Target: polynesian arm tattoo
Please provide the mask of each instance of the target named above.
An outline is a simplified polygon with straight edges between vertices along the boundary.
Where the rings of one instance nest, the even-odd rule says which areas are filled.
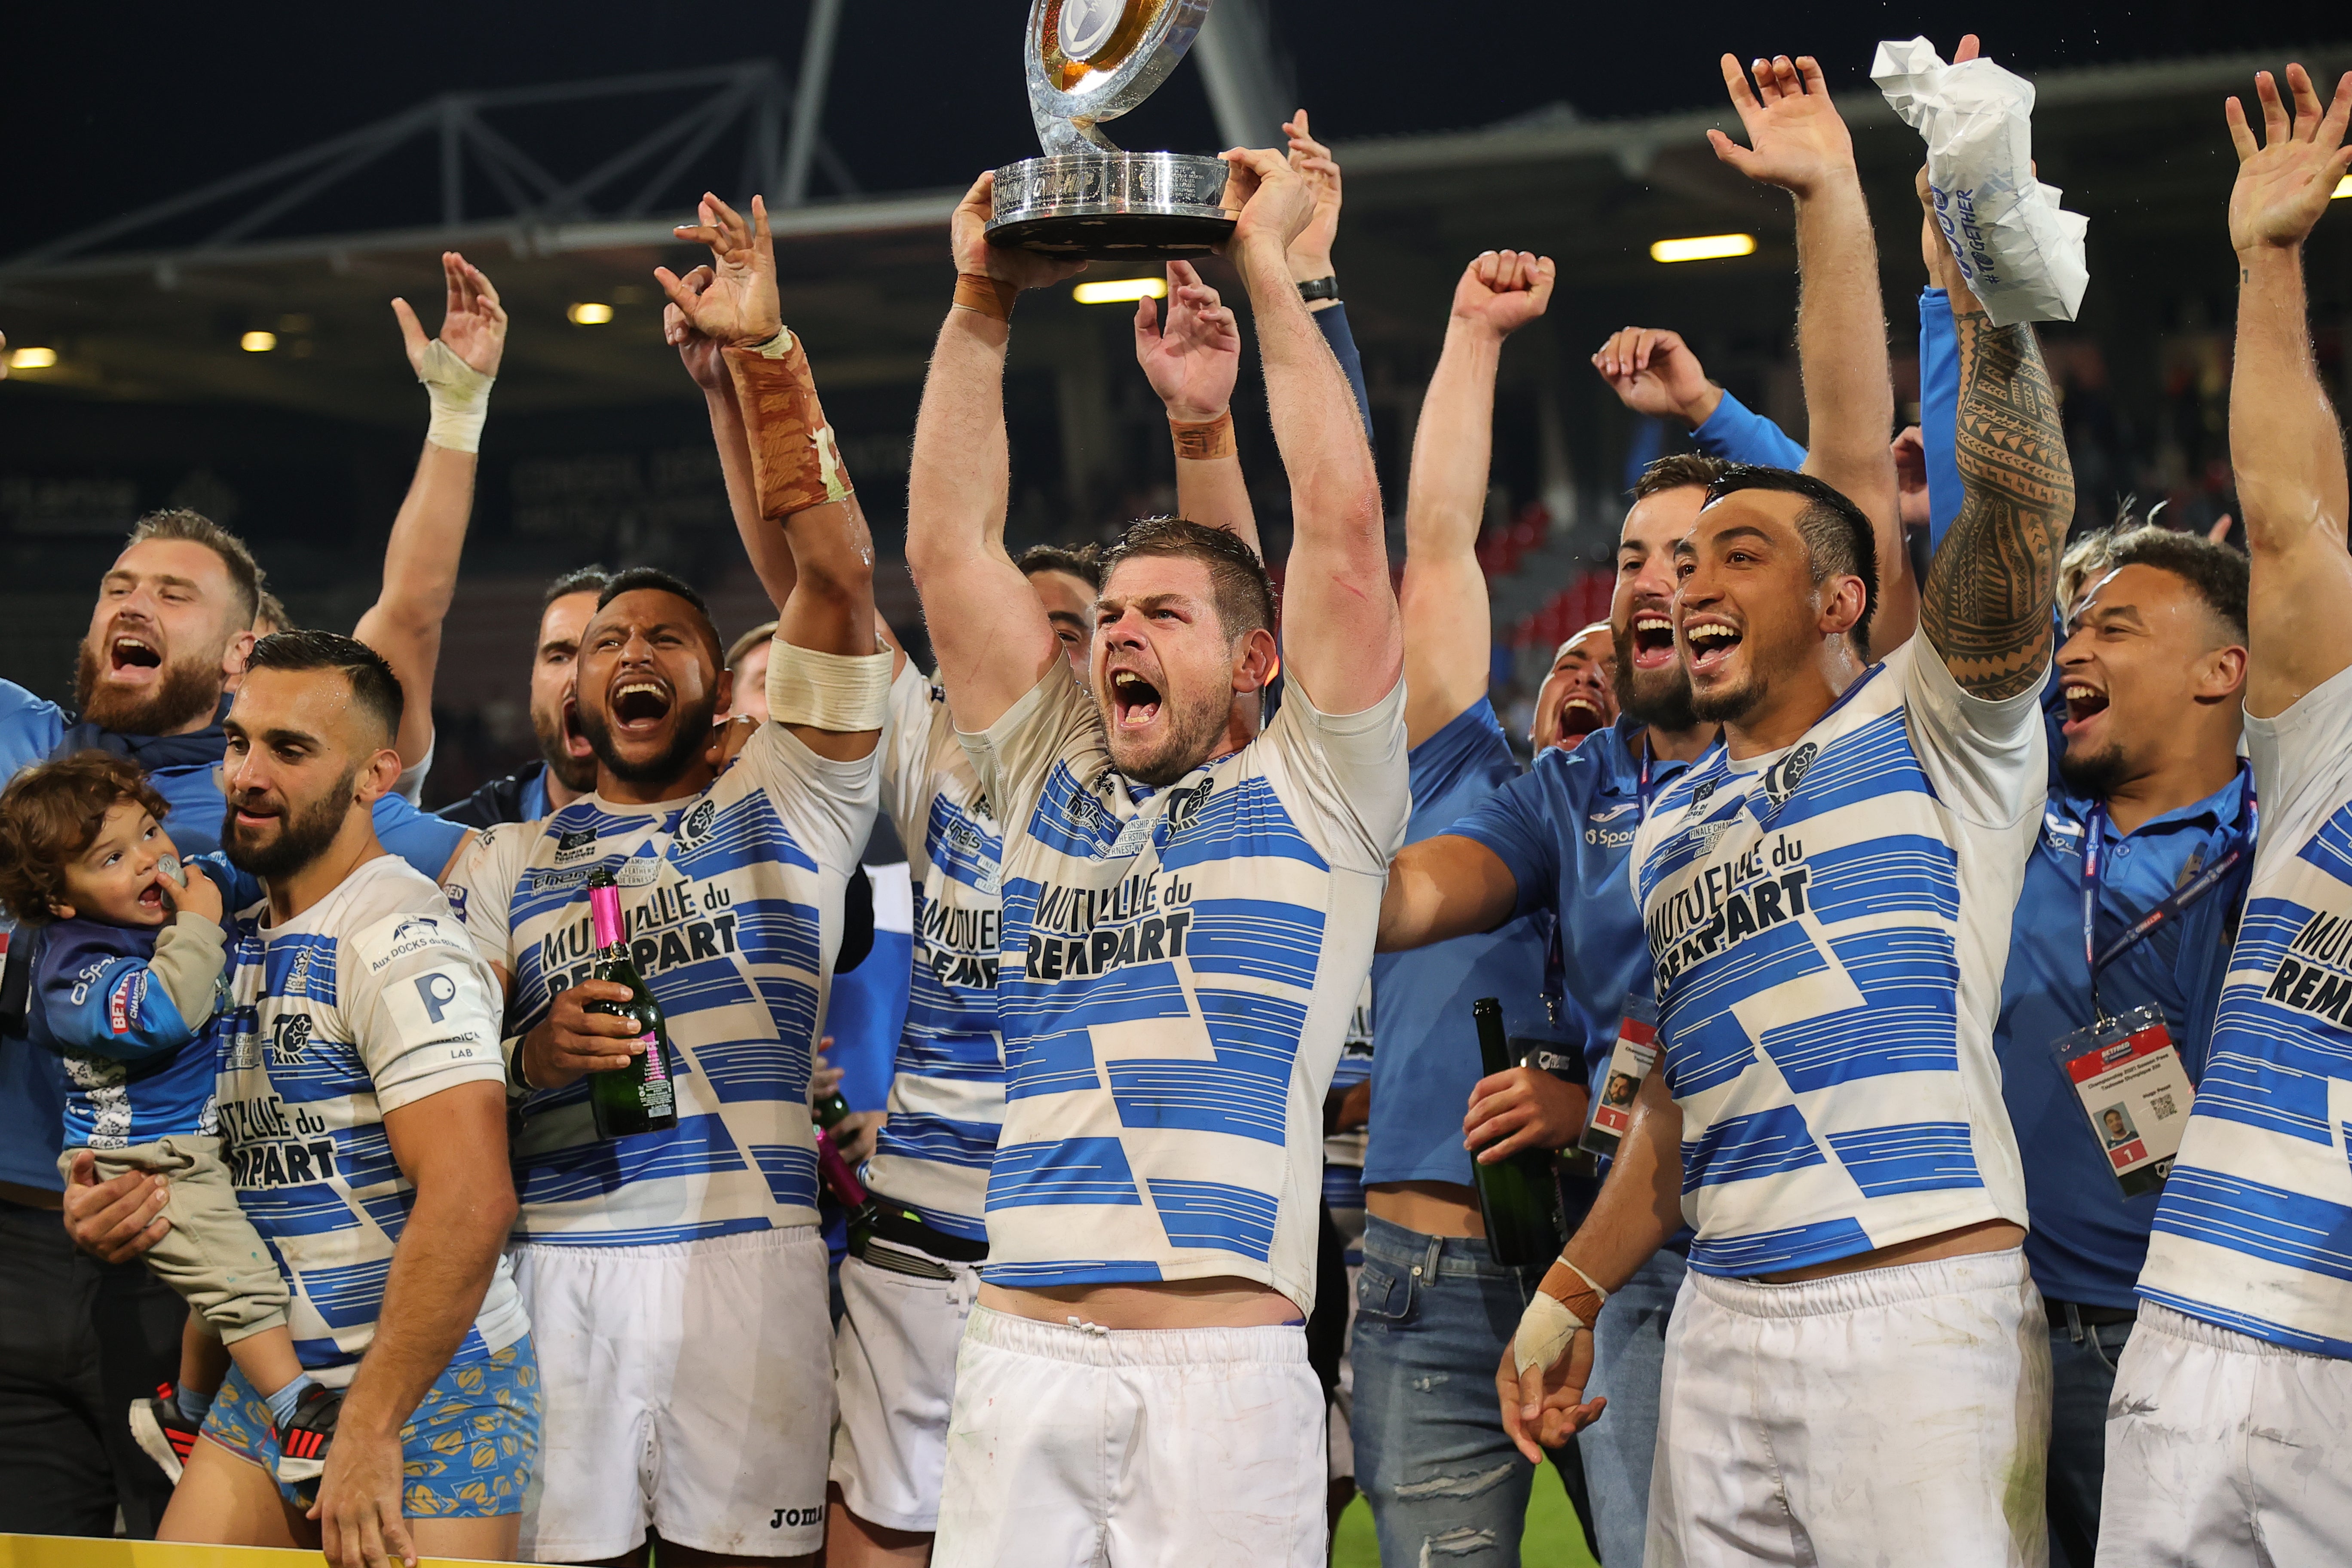
[[[1959,687],[1987,700],[2013,697],[2040,684],[2048,655],[2057,568],[2074,507],[2074,487],[2056,398],[2031,326],[1995,327],[1979,306],[1967,310],[1955,300],[1961,381],[1956,457],[1964,484],[1963,507],[1932,562],[1922,607],[1922,627]]]

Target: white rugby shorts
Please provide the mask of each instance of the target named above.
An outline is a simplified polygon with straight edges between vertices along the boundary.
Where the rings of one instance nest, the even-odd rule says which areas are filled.
[[[959,1360],[934,1568],[1020,1568],[1089,1564],[1110,1568],[1192,1568],[1210,1563],[1288,1564],[1292,1568],[1326,1568],[1324,1399],[1299,1325],[1132,1331],[1043,1322],[974,1307]]]
[[[2047,1562],[2045,1481],[2052,1392],[2047,1323],[2021,1249],[1864,1271],[1789,1286],[1686,1274],[1668,1329],[1644,1561],[1646,1568],[1734,1568],[1801,1563],[1837,1565],[1899,1562],[1910,1568],[2042,1568]]]
[[[511,1248],[516,1282],[531,1320],[544,1394],[539,1479],[524,1504],[520,1556],[530,1563],[583,1563],[615,1556],[641,1544],[650,1525],[666,1541],[699,1551],[745,1556],[790,1556],[820,1551],[824,1537],[827,1451],[833,1410],[826,1247],[813,1226],[791,1226],[679,1244],[608,1249],[527,1244]]]
[[[924,1278],[846,1258],[838,1278],[845,1309],[834,1339],[834,1370],[840,1415],[833,1443],[830,1479],[842,1488],[846,1505],[859,1519],[893,1530],[926,1533],[936,1531],[959,1348],[978,1289],[977,1271],[969,1265],[924,1258],[948,1273],[946,1279]]]
[[[2122,1356],[2108,1411],[2098,1568],[2231,1568],[2352,1561],[2352,1362],[2275,1345],[2145,1301]]]

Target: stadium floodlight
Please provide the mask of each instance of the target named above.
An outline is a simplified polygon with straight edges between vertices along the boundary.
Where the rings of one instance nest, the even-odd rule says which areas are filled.
[[[45,346],[26,346],[10,351],[7,357],[8,367],[16,370],[36,370],[54,367],[58,362],[58,351]]]
[[[262,353],[273,351],[278,345],[278,338],[274,332],[257,330],[245,332],[240,338],[239,346],[245,352],[251,353]]]
[[[582,302],[572,304],[567,310],[567,319],[575,325],[591,326],[607,324],[614,319],[614,309],[611,304],[601,302]]]
[[[1650,257],[1657,262],[1669,264],[1700,260],[1736,258],[1753,254],[1757,248],[1756,239],[1751,234],[1737,233],[1658,240],[1650,247]]]
[[[1156,276],[1125,279],[1087,281],[1076,284],[1072,297],[1080,304],[1131,303],[1145,299],[1162,299],[1167,295],[1165,278]]]

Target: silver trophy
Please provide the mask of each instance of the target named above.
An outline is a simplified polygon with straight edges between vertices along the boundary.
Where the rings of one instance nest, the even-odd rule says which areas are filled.
[[[1222,159],[1193,154],[1123,152],[1104,135],[1099,125],[1138,107],[1161,84],[1191,47],[1209,12],[1210,0],[1034,0],[1024,33],[1024,58],[1033,115],[1045,155],[1009,164],[996,171],[990,242],[1073,258],[1149,259],[1205,255],[1233,232],[1235,216],[1221,205],[1229,168]]]

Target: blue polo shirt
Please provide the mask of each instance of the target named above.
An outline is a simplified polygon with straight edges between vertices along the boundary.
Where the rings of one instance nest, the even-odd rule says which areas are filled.
[[[1627,996],[1652,991],[1651,956],[1627,868],[1643,810],[1642,749],[1645,727],[1629,719],[1589,735],[1571,752],[1546,749],[1528,773],[1508,782],[1447,831],[1486,846],[1510,869],[1517,887],[1517,916],[1549,910],[1561,923],[1561,1037],[1583,1050],[1590,1081],[1597,1081],[1614,1046]],[[1687,765],[1660,760],[1652,766],[1648,787],[1653,801]]]
[[[2160,1194],[2121,1195],[2102,1147],[2050,1049],[2055,1040],[2095,1023],[2082,924],[2083,857],[2094,801],[2053,781],[2016,911],[1994,1042],[2022,1163],[2031,1223],[2024,1248],[2036,1286],[2050,1300],[2130,1310]],[[2224,973],[2252,864],[2250,852],[2220,885],[2100,973],[2100,999],[2114,1016],[2147,1003],[2160,1006],[2192,1081],[2201,1079]],[[2096,915],[2096,942],[2103,951],[2145,913],[2226,853],[2251,828],[2251,774],[2242,765],[2232,782],[2204,800],[2151,819],[2120,839],[2108,825]]]
[[[1552,1033],[1543,996],[1545,932],[1531,920],[1517,917],[1498,931],[1375,958],[1372,974],[1371,1100],[1362,1180],[1367,1184],[1437,1180],[1466,1186],[1475,1179],[1461,1130],[1471,1090],[1484,1074],[1472,1005],[1482,997],[1497,997],[1510,1036],[1547,1037]],[[1412,809],[1407,830],[1407,843],[1457,830],[1455,822],[1517,777],[1517,764],[1490,703],[1483,698],[1409,752]]]

